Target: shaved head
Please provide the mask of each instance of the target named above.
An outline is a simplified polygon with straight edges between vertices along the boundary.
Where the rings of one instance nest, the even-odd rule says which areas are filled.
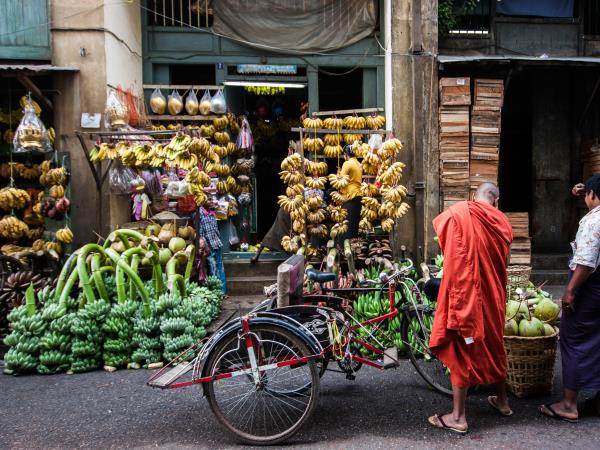
[[[493,206],[497,206],[497,203],[500,195],[498,187],[494,183],[488,182],[483,182],[478,188],[475,195],[475,201],[479,201],[488,203]]]

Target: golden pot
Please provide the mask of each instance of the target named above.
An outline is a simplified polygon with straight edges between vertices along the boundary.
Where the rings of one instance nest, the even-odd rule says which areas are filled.
[[[126,108],[118,106],[111,106],[106,111],[108,122],[111,128],[116,128],[121,127],[127,125],[128,121],[128,114]]]

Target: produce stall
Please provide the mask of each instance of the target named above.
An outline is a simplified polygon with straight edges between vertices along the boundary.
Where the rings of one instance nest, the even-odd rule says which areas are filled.
[[[4,210],[0,223],[0,256],[2,281],[0,285],[0,339],[8,333],[7,316],[11,310],[24,302],[24,291],[32,284],[37,290],[51,283],[51,278],[59,271],[62,255],[68,250],[73,238],[70,224],[69,157],[54,150],[54,132],[52,128],[47,129],[42,121],[43,111],[29,94],[19,99],[19,110],[11,110],[7,113],[2,113],[2,126],[7,126],[3,133],[4,139],[0,153],[0,177],[4,186],[0,190],[0,209]]]
[[[17,374],[36,372],[46,374],[62,372],[83,372],[103,367],[110,371],[120,368],[154,367],[173,358],[206,335],[206,328],[219,314],[222,298],[220,282],[210,277],[203,287],[190,280],[196,249],[193,244],[173,235],[172,224],[165,223],[155,237],[156,227],[150,226],[142,233],[127,229],[113,231],[102,244],[90,243],[80,248],[67,259],[58,278],[55,288],[48,286],[35,292],[33,285],[25,292],[26,304],[13,309],[8,317],[12,332],[4,340],[9,349],[4,358],[6,365],[5,372]]]

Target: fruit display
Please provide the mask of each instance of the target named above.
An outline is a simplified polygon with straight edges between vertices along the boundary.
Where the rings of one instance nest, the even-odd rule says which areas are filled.
[[[544,336],[550,336],[556,333],[556,329],[550,324],[557,319],[560,312],[560,307],[553,300],[550,294],[540,289],[536,289],[531,284],[528,290],[517,289],[516,296],[507,300],[506,311],[505,336],[537,337]]]
[[[183,238],[195,238],[190,227],[175,228],[176,236],[171,228],[150,226],[143,234],[132,230],[117,230],[110,234],[103,245],[87,244],[76,251],[68,258],[58,278],[55,288],[47,287],[39,288],[36,293],[31,279],[25,293],[26,302],[9,313],[10,333],[4,340],[9,349],[6,356],[6,373],[36,372],[46,374],[65,371],[82,372],[99,368],[137,367],[151,363],[168,360],[205,336],[207,327],[219,314],[222,297],[220,282],[210,277],[205,287],[189,281],[196,249]],[[152,277],[143,282],[139,271],[144,267],[151,268]],[[158,233],[172,236],[164,247],[160,247]],[[17,281],[21,288],[27,277],[23,274]]]
[[[31,198],[28,193],[28,192],[22,189],[18,189],[13,187],[7,187],[0,190],[0,208],[4,210],[18,209],[22,209],[31,202]]]

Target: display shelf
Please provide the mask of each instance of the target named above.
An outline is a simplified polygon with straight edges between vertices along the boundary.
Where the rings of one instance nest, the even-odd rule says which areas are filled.
[[[358,129],[354,130],[348,129],[334,129],[312,128],[294,127],[290,129],[293,132],[311,133],[324,134],[365,134],[369,135],[385,133],[392,133],[394,130],[374,129]]]
[[[150,120],[161,121],[211,121],[217,118],[221,117],[221,115],[149,115],[145,116]]]
[[[190,90],[193,89],[216,90],[223,89],[223,86],[219,85],[179,85],[157,84],[143,84],[143,89],[165,89],[169,90],[176,89],[174,90],[181,89],[186,89]]]
[[[345,110],[323,111],[315,112],[310,115],[312,116],[330,116],[344,114],[365,114],[379,112],[383,112],[385,109],[377,107],[375,108],[349,109]]]

